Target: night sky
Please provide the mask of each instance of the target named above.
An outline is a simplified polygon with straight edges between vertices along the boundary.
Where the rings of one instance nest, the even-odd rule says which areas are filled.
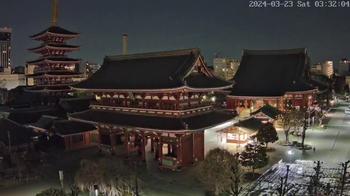
[[[125,33],[129,34],[129,53],[168,50],[195,47],[201,48],[207,62],[211,65],[214,54],[219,53],[223,56],[240,57],[242,49],[271,49],[303,47],[307,47],[313,63],[328,59],[338,60],[344,57],[350,57],[350,8],[268,8],[248,8],[248,0],[129,0],[125,1],[115,0],[59,0],[60,12],[58,22],[59,26],[81,33],[81,37],[72,44],[82,45],[80,52],[75,52],[71,56],[94,62],[101,63],[104,55],[121,54],[121,35]],[[27,61],[37,57],[26,50],[39,44],[28,37],[39,32],[50,26],[51,14],[51,0],[0,0],[0,26],[8,26],[13,28],[13,61],[15,66],[23,65]]]

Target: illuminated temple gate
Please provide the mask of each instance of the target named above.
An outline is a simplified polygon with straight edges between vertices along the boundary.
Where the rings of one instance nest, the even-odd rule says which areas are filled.
[[[106,57],[102,68],[87,80],[73,86],[75,90],[93,93],[97,99],[91,105],[90,110],[70,115],[71,119],[92,123],[98,126],[100,135],[100,147],[115,153],[121,153],[127,156],[135,154],[140,155],[141,160],[145,160],[145,146],[150,145],[154,154],[154,158],[159,161],[161,167],[174,169],[189,165],[204,159],[204,130],[222,123],[232,120],[232,115],[222,111],[218,111],[214,108],[212,99],[206,99],[214,93],[221,93],[232,85],[215,77],[208,70],[198,49],[182,50]]]

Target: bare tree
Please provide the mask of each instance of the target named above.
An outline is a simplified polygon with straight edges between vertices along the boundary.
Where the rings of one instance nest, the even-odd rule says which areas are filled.
[[[98,185],[100,192],[108,195],[123,196],[134,196],[135,194],[132,186],[134,177],[132,178],[134,175],[130,173],[130,169],[122,161],[114,160],[112,164],[109,159],[100,159],[95,161],[89,160],[82,160],[80,168],[77,173],[75,177],[75,182],[79,188],[83,191],[90,191],[90,192],[94,190],[94,185]]]
[[[291,110],[286,110],[286,111],[282,113],[279,117],[282,123],[282,125],[284,132],[285,136],[286,144],[289,144],[289,134],[291,127],[292,123],[291,122],[291,114],[292,114]]]

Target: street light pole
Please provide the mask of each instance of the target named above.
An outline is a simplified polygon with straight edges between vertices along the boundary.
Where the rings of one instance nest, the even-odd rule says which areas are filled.
[[[341,189],[340,196],[341,196],[343,195],[345,183],[346,177],[348,166],[348,165],[350,162],[350,160],[349,160],[344,163],[342,163],[343,171],[341,182]]]
[[[306,135],[307,126],[306,122],[307,124],[306,114],[305,112],[304,121],[303,129],[302,136],[302,147],[303,151],[305,148],[304,143]]]

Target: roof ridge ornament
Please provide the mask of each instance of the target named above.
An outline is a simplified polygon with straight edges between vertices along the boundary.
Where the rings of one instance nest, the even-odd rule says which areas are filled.
[[[53,0],[52,3],[52,19],[51,23],[52,21],[52,26],[57,26],[58,16],[58,0]]]

